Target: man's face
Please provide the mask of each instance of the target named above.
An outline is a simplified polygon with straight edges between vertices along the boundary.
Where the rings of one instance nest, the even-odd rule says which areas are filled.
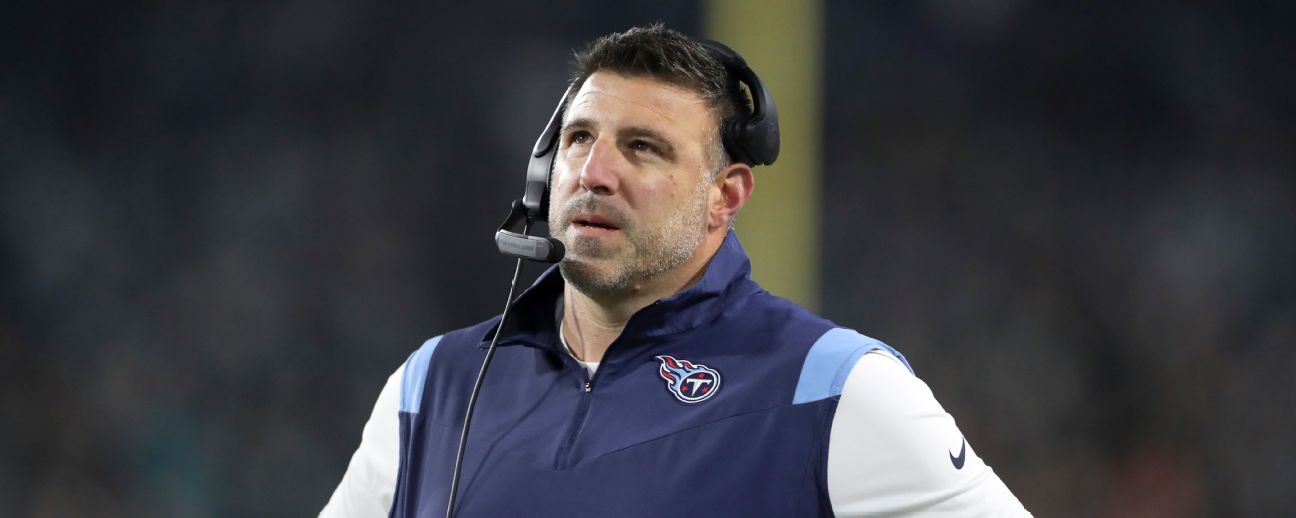
[[[565,244],[568,251],[560,267],[565,278],[584,293],[612,295],[631,292],[661,274],[672,270],[695,254],[705,234],[709,182],[705,182],[709,137],[717,130],[712,113],[697,93],[649,78],[639,78],[601,72],[591,75],[573,98],[566,112],[553,174],[550,205],[551,234]]]

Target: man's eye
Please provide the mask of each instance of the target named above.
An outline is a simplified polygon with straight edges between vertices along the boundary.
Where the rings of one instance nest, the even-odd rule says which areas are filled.
[[[592,141],[592,136],[589,132],[583,131],[577,131],[572,133],[569,137],[569,142],[572,144],[586,144]]]
[[[658,153],[658,148],[652,144],[648,142],[640,140],[636,140],[631,143],[631,148],[636,151],[640,151],[654,153]]]

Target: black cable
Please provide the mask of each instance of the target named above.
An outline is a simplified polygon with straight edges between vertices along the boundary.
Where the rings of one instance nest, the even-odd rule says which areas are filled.
[[[507,320],[510,309],[514,301],[514,294],[522,267],[523,260],[518,258],[516,265],[505,306],[498,326],[486,353],[472,390],[465,415],[452,478],[446,514],[446,518],[453,518],[457,495],[458,487],[472,416],[485,374],[493,358],[498,340]],[[527,232],[529,228],[523,228],[523,234]]]

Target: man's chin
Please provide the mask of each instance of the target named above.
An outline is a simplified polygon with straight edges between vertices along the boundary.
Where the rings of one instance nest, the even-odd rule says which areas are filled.
[[[614,269],[605,264],[604,261],[588,259],[579,255],[569,255],[560,262],[560,272],[566,281],[579,291],[592,295],[597,294],[609,294],[623,288],[624,281],[620,279]]]
[[[567,251],[567,256],[587,262],[595,262],[611,260],[623,251],[625,243],[608,237],[596,237],[579,234],[575,235],[569,235],[562,239]]]
[[[609,269],[605,263],[607,261],[597,258],[592,258],[586,255],[578,253],[572,253],[568,252],[560,262],[560,266],[565,276],[570,272],[585,278],[601,278],[607,276]]]
[[[580,232],[569,232],[563,240],[570,249],[580,250],[585,254],[599,258],[613,253],[620,247],[625,246],[625,239],[620,232],[611,232],[596,234]]]

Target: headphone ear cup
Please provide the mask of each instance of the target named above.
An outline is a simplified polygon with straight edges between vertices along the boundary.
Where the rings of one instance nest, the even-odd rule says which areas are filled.
[[[751,100],[751,112],[728,119],[722,126],[722,140],[732,160],[754,166],[772,164],[778,156],[780,145],[777,110],[770,91],[740,55],[721,43],[709,40],[695,40],[709,51],[732,76],[733,81],[747,87],[747,95]]]
[[[722,142],[732,161],[751,164],[751,160],[750,151],[745,147],[746,137],[746,124],[740,119],[730,119],[725,121],[722,130]]]
[[[755,165],[768,165],[773,163],[777,157],[780,146],[779,128],[776,122],[772,124],[761,121],[751,121],[744,126],[742,141],[747,148],[753,161],[748,163]]]

